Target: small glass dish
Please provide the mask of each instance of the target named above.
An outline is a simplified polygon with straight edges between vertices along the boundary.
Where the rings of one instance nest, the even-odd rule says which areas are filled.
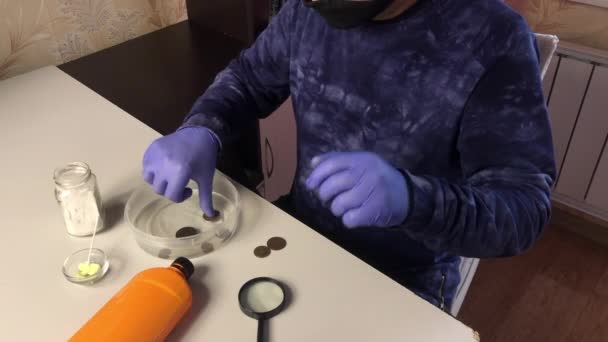
[[[92,284],[101,279],[107,272],[109,268],[109,262],[105,254],[102,250],[95,248],[91,250],[90,264],[96,264],[100,266],[94,274],[83,274],[80,268],[82,264],[86,264],[89,256],[89,247],[75,252],[65,260],[62,268],[65,278],[71,282],[81,284]]]

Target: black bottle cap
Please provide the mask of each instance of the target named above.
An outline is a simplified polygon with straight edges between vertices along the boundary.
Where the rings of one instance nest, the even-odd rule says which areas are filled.
[[[184,257],[178,257],[172,264],[171,266],[177,268],[184,276],[187,281],[194,272],[194,266],[189,259],[188,259]]]

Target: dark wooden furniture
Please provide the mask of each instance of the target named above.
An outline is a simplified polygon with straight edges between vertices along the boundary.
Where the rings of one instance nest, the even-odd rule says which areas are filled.
[[[124,110],[162,134],[171,133],[179,126],[194,102],[212,82],[217,73],[223,69],[246,46],[244,42],[200,25],[194,25],[188,20],[62,65],[59,68]],[[262,180],[260,162],[258,128],[256,123],[241,140],[233,145],[224,147],[218,168],[249,188],[254,189]]]
[[[186,0],[189,18],[190,21],[196,25],[209,28],[226,34],[244,43],[248,46],[254,41],[257,36],[267,25],[270,13],[270,0]]]
[[[263,177],[263,183],[258,188],[258,193],[272,202],[291,190],[297,165],[297,150],[295,113],[291,104],[291,98],[289,98],[266,118],[257,122],[258,146],[263,147],[259,152]],[[277,13],[285,0],[185,0],[188,8],[189,19],[194,25],[211,29],[233,37],[247,46],[251,45],[259,34],[268,24],[272,13]]]

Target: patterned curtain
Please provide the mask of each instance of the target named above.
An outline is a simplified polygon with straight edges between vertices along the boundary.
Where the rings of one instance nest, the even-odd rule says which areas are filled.
[[[0,0],[0,79],[16,75],[45,65],[58,64],[72,60],[186,19],[187,14],[185,0]]]

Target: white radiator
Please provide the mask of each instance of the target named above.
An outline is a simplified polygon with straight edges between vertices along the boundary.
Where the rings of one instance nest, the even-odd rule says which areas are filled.
[[[553,131],[558,173],[553,199],[557,202],[602,219],[608,221],[608,148],[606,148],[608,137],[608,52],[579,46],[574,44],[561,42],[544,79],[544,90],[548,105]]]

